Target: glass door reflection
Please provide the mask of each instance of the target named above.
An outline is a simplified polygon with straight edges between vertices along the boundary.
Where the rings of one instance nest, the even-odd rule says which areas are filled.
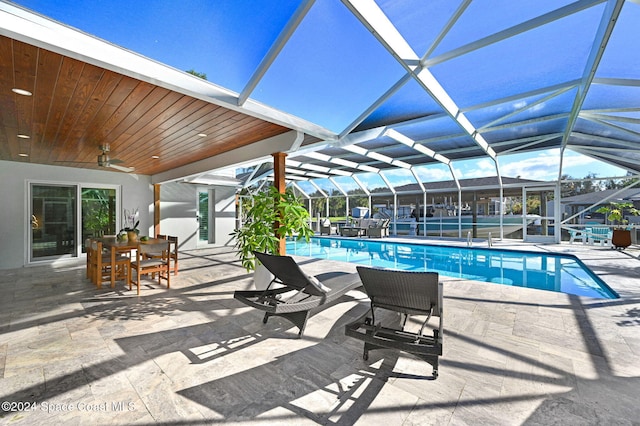
[[[42,260],[51,258],[70,257],[77,255],[76,233],[77,219],[77,192],[75,186],[32,184],[31,192],[31,260]]]

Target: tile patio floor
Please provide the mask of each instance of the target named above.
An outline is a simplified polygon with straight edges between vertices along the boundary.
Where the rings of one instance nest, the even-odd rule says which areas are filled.
[[[564,244],[526,248],[575,253],[622,296],[617,300],[598,300],[548,292],[441,277],[445,283],[445,339],[439,379],[431,381],[431,366],[412,357],[388,351],[372,351],[368,362],[362,361],[362,343],[344,336],[344,325],[367,310],[366,300],[358,290],[350,292],[344,301],[311,317],[303,339],[297,339],[297,330],[277,317],[263,326],[260,313],[233,300],[233,290],[249,288],[251,279],[227,247],[181,252],[181,269],[170,290],[151,284],[138,297],[119,283],[116,289],[97,290],[86,280],[83,263],[42,266],[0,271],[0,401],[35,403],[29,410],[0,412],[0,424],[33,425],[171,424],[176,425],[232,424],[415,425],[419,424],[488,425],[623,425],[640,424],[640,270],[639,249],[633,247],[624,252],[598,247]],[[354,265],[303,258],[296,258],[308,273],[339,270],[355,271]],[[495,241],[494,247],[523,248],[522,244]]]

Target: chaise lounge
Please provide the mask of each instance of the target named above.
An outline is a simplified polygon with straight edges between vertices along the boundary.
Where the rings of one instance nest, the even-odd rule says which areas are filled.
[[[436,272],[417,272],[377,269],[358,266],[357,270],[359,274],[364,288],[371,301],[370,310],[360,318],[345,327],[345,335],[364,341],[363,359],[367,361],[369,351],[376,349],[394,349],[410,353],[432,365],[434,380],[438,375],[438,359],[442,355],[443,337],[443,320],[442,315],[443,287]],[[375,312],[376,308],[388,310],[405,315],[400,327],[385,325],[376,322]],[[426,316],[419,331],[405,331],[408,315]],[[433,328],[432,337],[423,333],[433,315],[439,318],[439,324]]]
[[[314,313],[329,306],[347,292],[351,290],[362,286],[357,274],[335,272],[322,274],[313,277],[304,273],[292,257],[288,256],[278,256],[255,252],[254,253],[257,258],[274,276],[266,290],[257,290],[235,291],[234,298],[247,305],[265,312],[263,323],[266,323],[270,316],[279,316],[285,318],[299,328],[298,338],[303,335],[308,318]]]

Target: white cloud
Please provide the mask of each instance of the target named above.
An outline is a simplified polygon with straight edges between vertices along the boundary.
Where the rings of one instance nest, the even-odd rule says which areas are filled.
[[[587,156],[574,153],[569,154],[565,154],[564,162],[563,165],[563,169],[566,169],[576,167],[581,167],[589,165],[596,165],[600,162],[593,158]]]
[[[387,179],[395,186],[400,186],[408,184],[416,183],[414,176],[408,171],[404,169],[389,169],[382,172]]]
[[[448,168],[444,169],[444,168],[422,167],[418,169],[417,173],[424,182],[435,181],[444,181],[452,179],[451,173]]]
[[[524,179],[539,180],[555,180],[558,176],[560,160],[557,149],[555,153],[540,153],[532,157],[511,162],[499,161],[502,176],[507,177],[520,177]]]
[[[496,172],[495,163],[490,158],[483,158],[479,159],[459,161],[454,163],[453,166],[454,172],[459,179],[465,179],[482,177],[495,176]]]
[[[536,180],[555,180],[558,178],[560,159],[560,149],[552,149],[547,151],[509,156],[503,158],[499,157],[499,161],[502,175],[512,177],[520,176],[522,178]],[[566,150],[564,156],[563,167],[562,174],[570,176],[574,178],[582,178],[593,172],[600,177],[616,176],[624,176],[626,171],[609,165],[591,157],[572,151]]]

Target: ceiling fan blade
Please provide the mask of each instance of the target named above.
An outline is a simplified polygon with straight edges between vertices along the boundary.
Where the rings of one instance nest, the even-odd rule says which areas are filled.
[[[122,166],[111,164],[109,164],[108,167],[112,168],[128,173],[132,172],[136,169],[133,168]]]
[[[110,149],[109,144],[105,144],[100,146],[102,153],[97,156],[97,161],[97,165],[101,167],[109,167],[124,172],[129,173],[134,171],[134,168],[117,165],[125,162],[119,159],[111,159],[108,154]],[[56,160],[56,162],[65,163],[88,164],[96,164],[95,162],[66,161],[62,160]]]

